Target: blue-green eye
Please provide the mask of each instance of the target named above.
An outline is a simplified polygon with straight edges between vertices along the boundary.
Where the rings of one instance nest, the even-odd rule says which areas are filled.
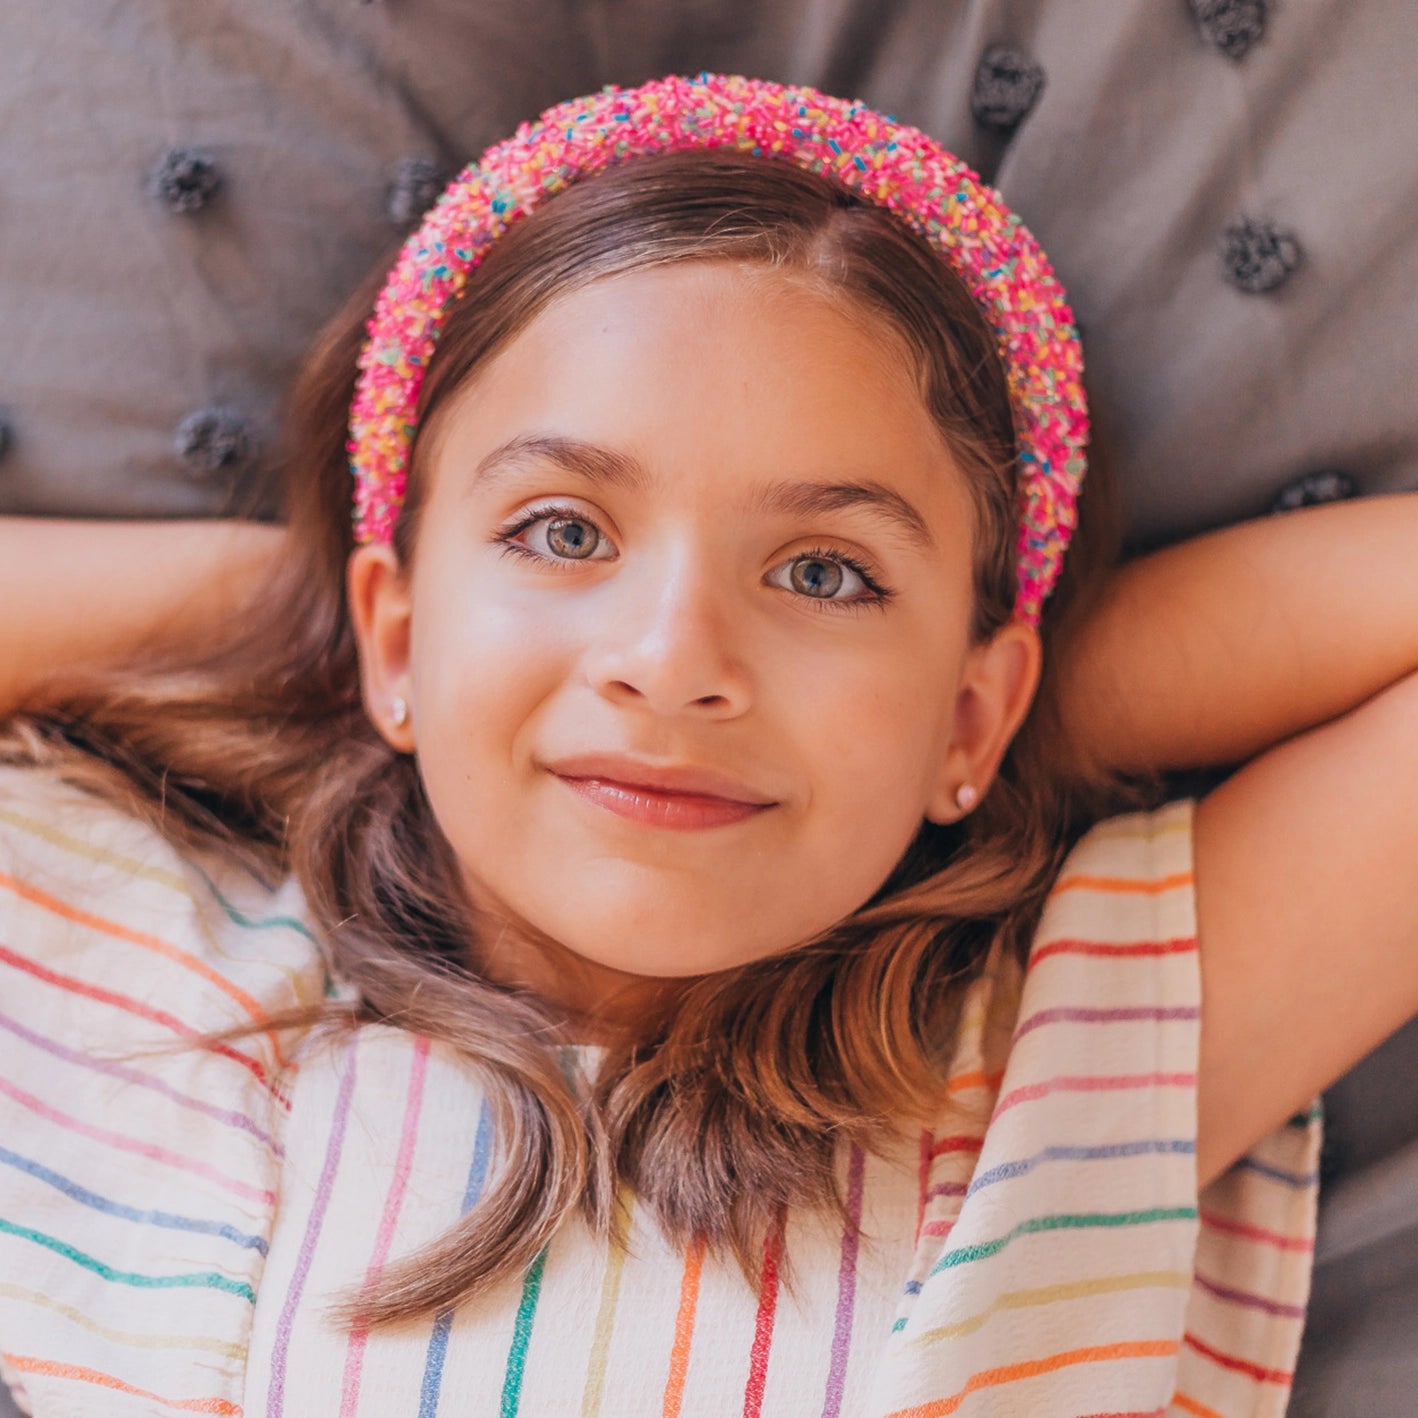
[[[583,519],[553,518],[546,523],[546,540],[549,547],[558,554],[576,559],[585,559],[592,554],[600,540],[600,533],[593,525]]]
[[[587,515],[569,507],[554,506],[535,509],[497,536],[506,551],[550,562],[569,561],[610,560],[614,554],[611,545],[599,528]],[[532,534],[525,542],[513,539],[530,530]],[[604,548],[610,555],[595,555]]]
[[[836,562],[818,558],[800,558],[791,563],[790,579],[795,589],[807,595],[826,599],[834,597],[846,579],[846,573],[849,569]]]
[[[818,547],[796,556],[775,571],[775,577],[785,566],[788,570],[787,584],[774,579],[770,583],[795,592],[814,603],[814,610],[845,610],[869,607],[883,608],[895,594],[883,585],[875,572],[853,557],[833,548]],[[841,595],[844,587],[849,594]]]

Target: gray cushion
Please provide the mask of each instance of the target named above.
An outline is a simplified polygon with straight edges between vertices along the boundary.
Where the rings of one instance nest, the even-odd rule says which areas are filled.
[[[1413,1414],[1418,1390],[1418,1023],[1412,1023],[1384,1043],[1332,1087],[1326,1098],[1326,1125],[1313,1290],[1290,1406],[1290,1418],[1397,1418]]]
[[[544,105],[600,84],[705,67],[755,72],[859,95],[936,134],[997,181],[1055,259],[1084,328],[1100,427],[1118,446],[1133,544],[1148,544],[1261,511],[1296,477],[1335,467],[1369,492],[1418,482],[1418,402],[1411,397],[1410,323],[1418,291],[1418,170],[1408,158],[1418,144],[1418,58],[1407,0],[1297,1],[1271,7],[1260,37],[1239,60],[1211,43],[1185,0],[953,0],[864,0],[571,3],[567,0],[373,0],[208,0],[202,4],[9,1],[0,11],[0,131],[23,138],[0,145],[0,328],[6,332],[0,399],[11,424],[10,454],[0,462],[0,511],[153,514],[217,511],[251,483],[256,450],[268,445],[277,392],[310,334],[400,231],[385,215],[390,185],[403,158],[455,167]],[[1043,68],[1043,87],[1011,138],[977,122],[970,105],[979,60],[994,45],[1007,45]],[[177,213],[150,191],[150,173],[172,148],[210,156],[223,185],[206,207]],[[1227,279],[1226,230],[1252,223],[1250,274],[1290,276],[1270,291],[1243,290]],[[184,418],[212,408],[248,420],[244,440],[189,436],[190,461],[173,451]],[[1231,22],[1267,11],[1261,0],[1191,0]]]
[[[1409,0],[759,0],[204,0],[4,1],[0,11],[0,406],[10,432],[0,464],[0,512],[144,515],[207,513],[265,500],[259,479],[280,389],[307,340],[376,257],[390,250],[418,206],[420,167],[452,170],[544,106],[600,85],[705,68],[755,73],[860,97],[934,133],[999,185],[1054,258],[1084,330],[1098,430],[1119,456],[1131,544],[1145,546],[1267,510],[1277,499],[1418,487],[1418,422],[1412,330],[1418,299],[1418,48]],[[1418,1369],[1418,1161],[1418,1026],[1412,1026],[1331,1092],[1327,1176],[1314,1304],[1291,1410],[1304,1416],[1408,1413]]]

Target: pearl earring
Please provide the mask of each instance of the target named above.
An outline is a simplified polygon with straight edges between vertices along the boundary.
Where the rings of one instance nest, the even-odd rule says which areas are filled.
[[[977,803],[979,798],[978,791],[970,784],[966,783],[961,785],[956,794],[956,803],[963,814],[971,811]]]
[[[392,722],[395,727],[402,727],[407,721],[409,716],[408,705],[403,697],[396,696],[392,702],[390,710]]]

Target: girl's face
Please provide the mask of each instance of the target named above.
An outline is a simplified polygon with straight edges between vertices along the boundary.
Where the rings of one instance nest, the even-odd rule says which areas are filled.
[[[391,744],[415,753],[429,799],[485,922],[477,934],[480,967],[590,1006],[626,977],[701,975],[792,947],[849,914],[877,892],[926,818],[955,820],[959,786],[984,787],[1029,704],[1039,669],[1034,633],[1012,624],[986,645],[970,644],[972,519],[968,496],[902,350],[867,315],[794,276],[726,263],[673,264],[600,280],[557,300],[493,357],[441,408],[423,469],[430,480],[412,568],[402,569],[390,548],[361,548],[351,559],[349,585],[370,714]],[[408,723],[394,726],[389,705],[397,694],[409,703]],[[657,778],[694,795],[624,786]]]

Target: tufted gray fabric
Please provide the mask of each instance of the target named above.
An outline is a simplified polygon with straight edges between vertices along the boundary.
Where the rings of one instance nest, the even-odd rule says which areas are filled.
[[[1418,297],[1418,35],[1410,0],[655,0],[68,0],[4,0],[0,27],[0,512],[138,515],[209,513],[268,502],[260,481],[280,389],[305,343],[374,260],[390,252],[439,179],[545,105],[600,85],[705,68],[747,72],[860,97],[930,131],[999,185],[1054,258],[1083,328],[1098,430],[1118,454],[1131,545],[1139,548],[1316,496],[1418,487],[1418,406],[1413,333]],[[1302,1416],[1411,1414],[1418,1369],[1418,1027],[1410,1026],[1331,1092],[1331,1138],[1315,1299],[1291,1411]]]
[[[1343,469],[1370,493],[1418,482],[1418,402],[1412,398],[1411,320],[1418,294],[1418,40],[1408,0],[1290,0],[1282,7],[1195,0],[757,0],[296,0],[210,0],[204,3],[9,0],[0,12],[0,130],[19,139],[0,144],[0,404],[13,433],[0,469],[0,510],[144,514],[216,512],[249,486],[274,418],[277,392],[310,334],[403,228],[411,172],[453,168],[542,106],[600,84],[706,67],[754,72],[860,96],[934,132],[993,179],[1036,231],[1064,277],[1083,328],[1101,429],[1120,452],[1132,544],[1147,545],[1265,510],[1288,482],[1321,469]],[[998,78],[995,91],[1026,102],[1012,136],[979,123],[971,109],[982,59],[993,48],[1043,72],[1036,93]],[[246,418],[245,456],[194,467],[175,453],[176,430],[187,416],[215,407]],[[153,176],[177,152],[211,167],[167,174],[182,211]]]

